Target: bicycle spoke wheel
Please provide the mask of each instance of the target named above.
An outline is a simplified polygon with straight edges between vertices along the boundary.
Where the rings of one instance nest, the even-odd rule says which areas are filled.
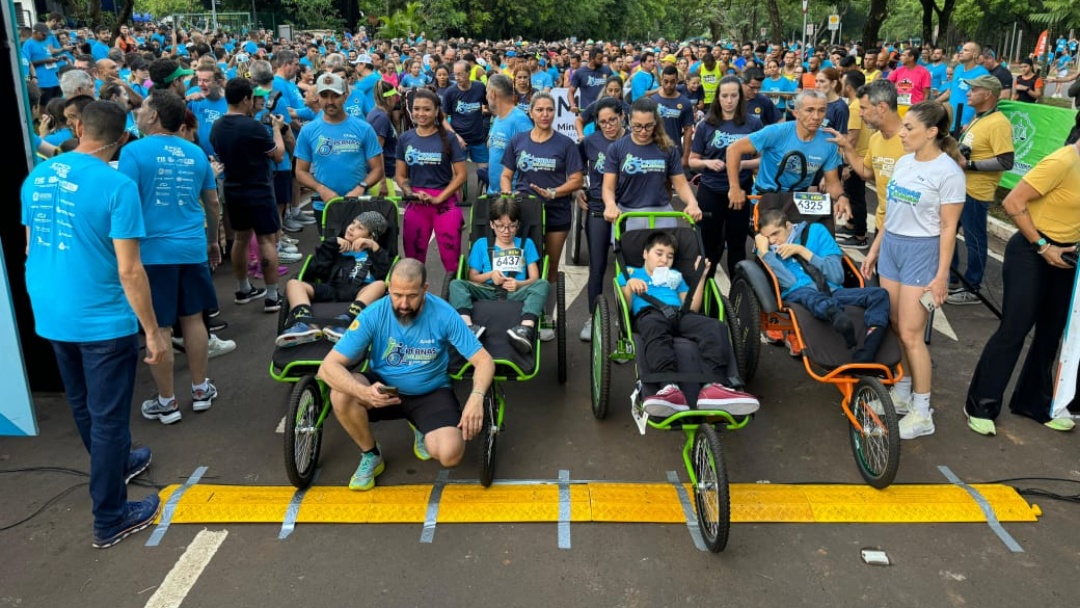
[[[707,548],[714,553],[723,551],[728,541],[730,526],[730,510],[729,489],[725,463],[718,433],[711,425],[701,425],[695,433],[692,455],[692,463],[697,483],[693,488],[699,528]]]
[[[311,375],[303,377],[296,385],[290,397],[286,418],[284,445],[284,456],[286,472],[291,483],[298,488],[304,488],[311,484],[318,461],[321,444],[322,427],[318,422],[323,409],[323,398],[320,383]]]
[[[899,467],[900,451],[900,440],[897,415],[888,392],[877,378],[863,376],[855,386],[850,407],[855,418],[863,429],[861,431],[851,424],[849,429],[852,451],[861,476],[871,486],[880,489],[887,487],[893,482]]]
[[[479,438],[481,448],[480,453],[480,482],[483,487],[489,487],[494,479],[495,459],[497,439],[499,431],[497,424],[499,407],[494,386],[489,389],[484,398],[483,409],[483,419],[482,428]]]

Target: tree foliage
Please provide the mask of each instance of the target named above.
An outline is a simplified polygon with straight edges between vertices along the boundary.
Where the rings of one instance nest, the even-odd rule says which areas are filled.
[[[283,0],[283,6],[293,17],[296,25],[303,29],[328,29],[338,31],[342,30],[345,25],[345,21],[336,7],[334,0]]]

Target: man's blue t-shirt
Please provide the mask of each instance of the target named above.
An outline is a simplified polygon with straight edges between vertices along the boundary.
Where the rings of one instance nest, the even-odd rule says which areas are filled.
[[[666,277],[657,276],[659,268],[655,269],[651,277],[644,268],[628,267],[629,278],[643,280],[647,286],[646,293],[664,304],[681,308],[682,302],[680,295],[688,292],[689,288],[680,272],[670,268],[666,271]],[[651,304],[637,294],[633,294],[631,302],[631,316],[635,316],[646,307]],[[628,280],[625,274],[618,273],[617,280],[620,287],[626,286]]]
[[[618,177],[615,190],[616,201],[621,208],[632,209],[661,207],[671,204],[666,185],[669,177],[675,175],[683,175],[680,146],[674,145],[665,153],[656,144],[640,145],[633,141],[632,135],[628,134],[608,147],[603,170],[604,174],[614,174]]]
[[[487,194],[498,194],[500,190],[500,178],[503,170],[502,159],[505,151],[511,140],[519,133],[530,131],[533,125],[526,113],[515,107],[505,118],[495,117],[492,123],[488,134],[487,145],[489,153],[488,182]]]
[[[437,189],[445,189],[453,179],[453,163],[465,162],[465,153],[456,137],[446,134],[446,143],[449,147],[449,155],[445,155],[443,137],[437,132],[427,136],[422,136],[414,129],[403,134],[398,140],[396,154],[406,165],[409,183],[414,187]]]
[[[132,335],[138,331],[137,319],[126,298],[118,273],[118,264],[113,239],[138,239],[144,236],[142,210],[136,183],[103,161],[90,155],[72,152],[48,160],[34,168],[23,183],[21,190],[21,223],[29,228],[26,280],[38,335],[49,340],[72,342],[102,341]]]
[[[578,92],[580,100],[577,107],[582,108],[586,107],[595,101],[603,90],[607,80],[612,74],[611,70],[606,64],[595,70],[588,66],[584,65],[572,74],[571,84]]]
[[[839,168],[842,162],[837,145],[827,141],[831,136],[819,129],[811,141],[805,142],[799,139],[796,129],[796,122],[785,122],[768,126],[748,136],[750,141],[761,156],[761,163],[754,186],[754,193],[775,191],[779,189],[785,191],[804,190],[810,186],[816,173],[820,169],[825,172]],[[776,180],[777,171],[786,154],[796,150],[802,153],[807,159],[806,175],[800,179],[801,165],[795,158],[790,159],[785,167],[779,185]]]
[[[315,120],[307,123],[301,128],[294,151],[296,158],[310,163],[310,170],[316,180],[340,196],[344,195],[358,186],[368,174],[369,161],[382,153],[375,132],[365,121],[349,116],[339,124],[327,123],[322,115]]]
[[[121,151],[118,169],[137,183],[142,204],[145,234],[139,245],[143,264],[197,264],[207,262],[206,214],[200,199],[202,192],[216,190],[216,179],[208,159],[201,148],[177,136],[150,135],[124,146]]]
[[[635,101],[644,95],[648,91],[656,88],[656,79],[653,74],[639,69],[631,78],[631,102]]]
[[[455,132],[463,138],[467,145],[484,145],[487,139],[489,122],[488,117],[483,113],[483,109],[487,107],[486,88],[483,84],[473,81],[468,90],[462,91],[457,85],[448,89],[443,97],[442,106],[443,112],[448,118]]]
[[[778,95],[770,95],[770,93],[795,93],[798,89],[798,84],[793,80],[781,76],[775,79],[771,78],[766,78],[762,83],[761,94],[765,95],[777,108],[782,111],[787,109],[787,105],[791,98]]]
[[[91,54],[94,60],[97,61],[107,58],[109,52],[111,47],[96,40],[90,41],[91,50]]]
[[[43,140],[55,146],[57,146],[70,139],[74,136],[70,129],[66,127],[58,130],[45,136]]]
[[[228,105],[223,96],[215,101],[205,98],[200,100],[189,102],[188,107],[196,117],[198,124],[197,136],[199,144],[207,156],[214,156],[215,152],[210,141],[210,135],[214,122],[228,112]]]
[[[504,276],[520,281],[528,279],[528,265],[539,262],[540,258],[534,243],[530,238],[514,237],[514,247],[504,249],[496,243],[489,253],[488,238],[482,237],[475,241],[471,248],[468,261],[469,267],[481,274],[490,272],[493,268],[500,271]],[[486,284],[493,285],[493,280],[487,279]]]
[[[944,86],[947,73],[947,66],[944,61],[937,64],[930,63],[925,65],[931,76],[931,88],[939,93],[944,92]]]
[[[977,63],[971,70],[965,70],[964,64],[958,64],[954,67],[953,78],[949,84],[950,90],[949,103],[952,107],[952,115],[954,123],[950,127],[954,127],[959,106],[963,103],[964,107],[960,124],[965,125],[971,122],[976,113],[975,108],[968,105],[966,96],[970,86],[963,80],[971,79],[984,75],[989,75],[989,71]]]
[[[333,349],[354,362],[369,350],[369,368],[385,385],[397,387],[403,395],[423,395],[451,385],[447,371],[451,346],[468,360],[481,349],[481,345],[457,312],[446,301],[427,293],[422,310],[409,324],[404,325],[398,320],[390,297],[383,297],[363,310]]]
[[[551,76],[548,72],[541,70],[531,75],[531,79],[532,87],[537,90],[549,89],[553,87],[554,82]]]
[[[375,106],[374,95],[374,90],[377,83],[382,77],[376,71],[359,80],[354,86],[344,106],[346,111],[351,115],[359,118],[364,119]]]
[[[687,127],[694,127],[694,111],[692,103],[681,94],[674,98],[665,98],[659,92],[650,97],[658,103],[658,108],[663,126],[669,137],[675,144],[681,148],[683,140],[683,130]]]
[[[696,129],[690,150],[707,160],[726,160],[727,148],[736,141],[764,128],[762,124],[756,117],[746,115],[744,125],[738,125],[733,121],[724,121],[717,127],[702,121]],[[723,171],[702,170],[701,185],[714,192],[725,192],[730,188],[726,167]],[[742,167],[739,174],[740,181],[745,183],[751,179],[754,170]],[[748,160],[753,157],[747,154],[743,160]]]
[[[22,49],[23,55],[32,63],[52,57],[51,52],[45,42],[40,42],[29,37],[23,44]],[[35,66],[39,87],[43,89],[57,87],[59,86],[59,79],[57,74],[58,68],[58,64],[54,63],[48,63]]]

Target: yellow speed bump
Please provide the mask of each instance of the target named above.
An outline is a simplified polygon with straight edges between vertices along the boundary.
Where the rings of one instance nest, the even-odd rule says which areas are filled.
[[[987,521],[977,502],[962,488],[954,485],[895,485],[882,491],[859,485],[730,484],[731,520],[740,523],[962,523]],[[555,483],[505,483],[485,488],[477,484],[451,483],[444,486],[439,502],[437,523],[559,522],[559,486]],[[368,492],[353,492],[344,487],[314,486],[305,493],[296,518],[296,523],[424,523],[432,491],[431,485],[378,486]],[[674,484],[591,482],[570,482],[570,520],[576,522],[685,523],[686,519]],[[268,487],[196,485],[189,487],[176,503],[171,523],[280,523],[285,519],[287,509],[296,492],[292,487]],[[999,522],[1034,522],[1041,513],[1037,506],[1029,505],[1012,487],[1001,485],[971,485],[991,506]],[[181,486],[171,485],[160,492],[163,503]],[[687,484],[685,489],[692,498],[693,489]]]

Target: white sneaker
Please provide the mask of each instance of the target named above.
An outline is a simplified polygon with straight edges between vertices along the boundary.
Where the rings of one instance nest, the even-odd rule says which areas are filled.
[[[284,243],[288,245],[295,246],[299,244],[299,240],[292,237],[285,235],[279,236],[279,242]]]
[[[289,264],[301,261],[304,257],[303,255],[297,252],[292,253],[279,251],[278,256],[279,262],[285,264]]]
[[[922,417],[918,412],[912,411],[899,420],[899,424],[900,438],[907,440],[916,438],[922,436],[930,435],[935,432],[935,428],[932,417],[932,412],[926,417]]]
[[[912,400],[910,393],[906,400],[899,397],[894,387],[890,389],[889,394],[894,406],[894,410],[898,416],[902,416],[908,413],[912,410]]]
[[[539,332],[539,337],[541,342],[547,342],[551,341],[555,339],[555,330],[548,328],[541,328]]]
[[[579,340],[586,342],[591,342],[592,326],[592,318],[586,320],[583,326],[579,335]]]
[[[209,336],[208,345],[208,358],[213,358],[230,353],[236,349],[236,345],[235,341],[229,340],[222,340],[215,334],[211,333]]]
[[[277,247],[279,255],[283,253],[297,253],[298,249],[296,245],[288,244],[280,240]]]
[[[291,216],[286,216],[282,221],[282,228],[285,232],[292,233],[297,233],[302,231],[305,225],[297,221]]]

